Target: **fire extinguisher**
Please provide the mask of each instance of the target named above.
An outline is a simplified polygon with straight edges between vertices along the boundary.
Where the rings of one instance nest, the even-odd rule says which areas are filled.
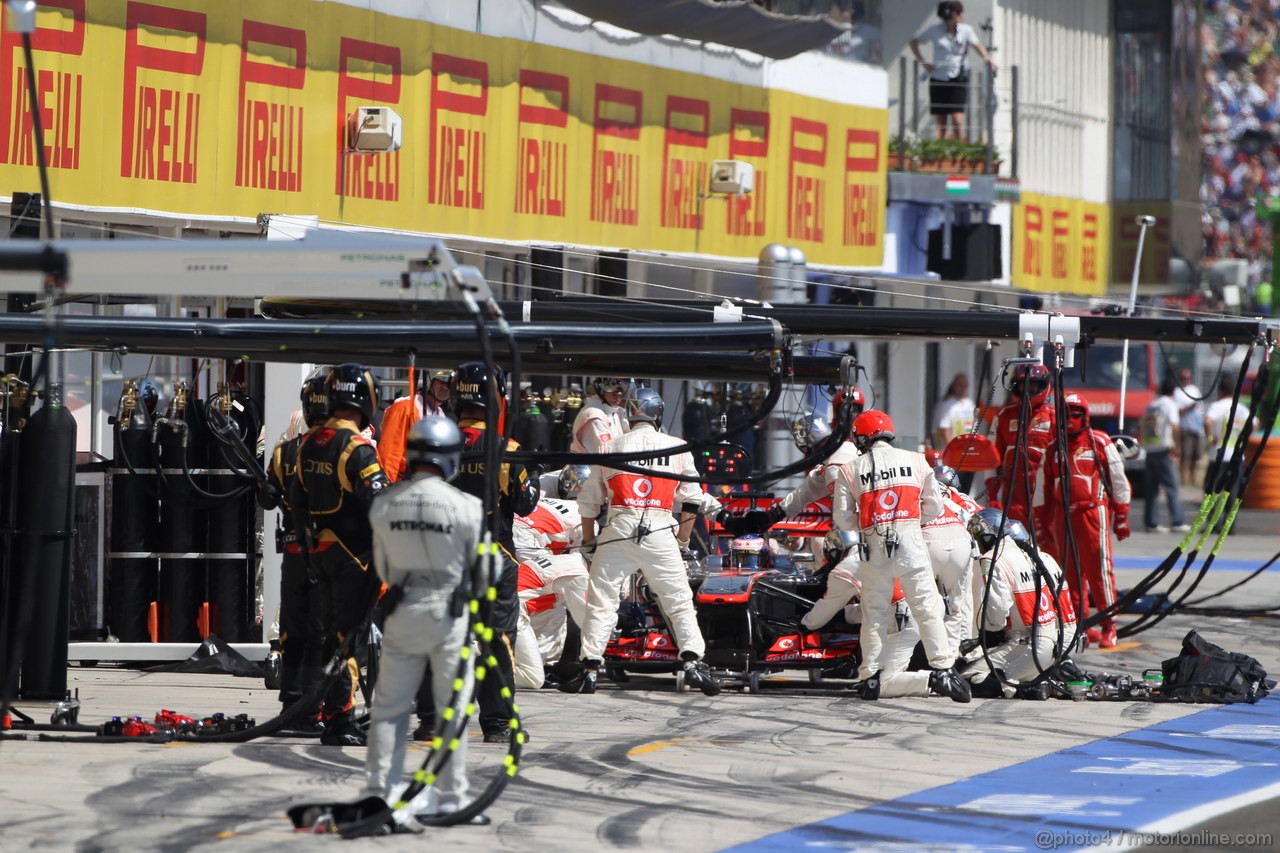
[[[112,470],[112,504],[110,524],[110,547],[106,581],[110,631],[120,642],[144,642],[155,639],[150,628],[151,608],[157,593],[158,497],[155,450],[151,438],[155,410],[159,400],[158,388],[148,379],[126,380],[113,421],[114,455]]]

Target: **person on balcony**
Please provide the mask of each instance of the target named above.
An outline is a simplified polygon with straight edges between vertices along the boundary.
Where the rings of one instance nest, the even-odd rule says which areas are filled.
[[[963,22],[964,7],[960,0],[943,0],[937,6],[937,15],[942,21],[925,30],[909,43],[911,51],[930,76],[930,112],[934,116],[937,128],[937,139],[963,139],[963,117],[967,100],[968,78],[968,52],[972,47],[994,72],[997,64],[981,44],[973,28]],[[932,43],[932,62],[925,62],[919,47],[922,41]]]

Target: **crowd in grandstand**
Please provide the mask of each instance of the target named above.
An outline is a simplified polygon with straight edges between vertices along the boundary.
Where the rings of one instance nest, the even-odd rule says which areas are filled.
[[[1271,243],[1266,210],[1280,199],[1280,59],[1276,42],[1280,35],[1280,0],[1206,0],[1202,34],[1204,101],[1201,202],[1205,263],[1232,258],[1247,259],[1249,283],[1255,286],[1269,276]]]

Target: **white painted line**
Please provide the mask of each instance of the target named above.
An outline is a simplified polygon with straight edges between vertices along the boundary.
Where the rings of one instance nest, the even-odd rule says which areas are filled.
[[[1230,813],[1239,809],[1275,798],[1280,796],[1280,782],[1259,789],[1198,806],[1163,818],[1125,834],[1124,839],[1119,844],[1108,845],[1108,849],[1133,849],[1147,845],[1142,835],[1177,832],[1184,830],[1218,816]]]

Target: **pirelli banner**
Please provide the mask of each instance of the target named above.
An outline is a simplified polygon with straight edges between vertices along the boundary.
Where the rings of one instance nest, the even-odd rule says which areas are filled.
[[[754,257],[766,241],[798,245],[814,263],[869,266],[882,263],[887,114],[660,68],[450,29],[333,3],[298,0],[199,2],[195,0],[42,0],[35,39],[36,105],[30,102],[18,36],[5,32],[0,82],[0,191],[36,190],[35,144],[43,145],[52,170],[51,192],[57,202],[210,215],[254,216],[262,212],[314,213],[325,220],[437,233]],[[403,148],[393,154],[351,154],[346,151],[346,117],[360,106],[388,106],[404,118]],[[756,167],[755,191],[743,196],[707,195],[712,160],[741,159]],[[43,139],[33,138],[32,106],[42,111]]]
[[[1108,205],[1060,197],[1024,192],[1014,215],[1012,284],[1034,291],[1091,295],[1105,295],[1109,282],[1110,215]]]

